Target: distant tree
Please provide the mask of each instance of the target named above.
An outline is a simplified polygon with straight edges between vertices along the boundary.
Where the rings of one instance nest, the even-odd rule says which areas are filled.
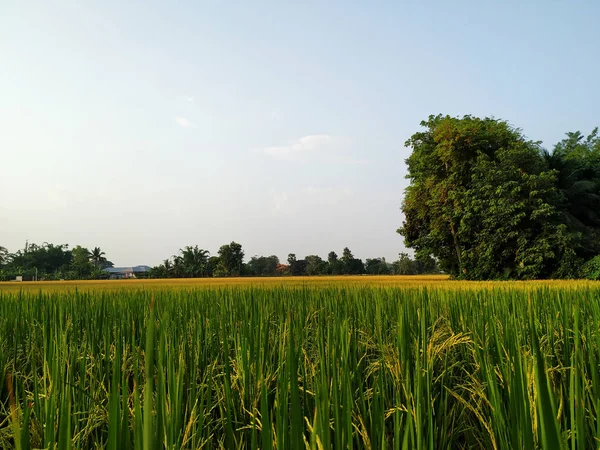
[[[216,266],[213,271],[213,277],[225,277],[230,276],[230,272],[228,271],[223,263],[224,262],[220,260]]]
[[[180,254],[175,258],[180,258],[180,262],[184,276],[189,277],[201,277],[205,276],[206,268],[209,256],[209,251],[200,248],[197,246],[187,246],[180,250]]]
[[[279,264],[279,259],[276,255],[266,256],[253,256],[250,260],[247,265],[247,274],[253,276],[277,276],[277,268]]]
[[[106,263],[105,252],[98,247],[94,247],[90,253],[90,259],[95,266],[96,268],[100,268],[105,261]]]
[[[171,276],[173,267],[171,260],[168,258],[163,261],[162,266],[164,270],[162,273],[164,273],[165,277],[167,278]]]
[[[413,263],[415,267],[415,272],[418,274],[437,274],[441,272],[438,267],[437,262],[434,258],[429,255],[421,255],[417,256]]]
[[[93,265],[90,260],[91,252],[86,248],[78,245],[72,249],[72,269],[76,277],[85,279],[91,276],[93,269]]]
[[[7,263],[8,255],[8,251],[6,247],[0,246],[0,266],[1,266]]]
[[[330,251],[328,255],[328,261],[330,264],[338,261],[338,256],[335,251]]]
[[[211,278],[214,274],[214,272],[217,267],[220,263],[220,258],[217,256],[210,256],[208,260],[206,267],[206,276]]]
[[[276,269],[277,275],[284,276],[286,276],[291,275],[290,268],[290,266],[285,264],[278,264]]]
[[[340,260],[339,262],[338,256],[335,251],[331,251],[328,255],[328,273],[332,274],[333,275],[339,275],[343,273],[343,265]]]
[[[348,247],[344,247],[341,259],[340,263],[341,262],[342,263],[341,272],[344,274],[350,274],[351,272],[351,262],[354,258],[354,257],[352,253]]]
[[[244,254],[241,244],[232,241],[230,244],[221,246],[218,252],[221,262],[223,268],[228,275],[229,276],[241,276]]]
[[[172,258],[173,261],[171,271],[172,277],[177,278],[181,278],[185,277],[186,273],[185,267],[182,256],[178,255],[174,255]]]
[[[352,253],[348,247],[343,248],[343,252],[341,260],[346,264],[350,262],[354,257]]]
[[[308,264],[306,260],[298,260],[294,253],[290,253],[288,256],[287,261],[289,265],[290,275],[295,276],[302,276],[306,275],[306,270]]]
[[[346,273],[353,275],[357,275],[364,274],[365,272],[365,267],[363,262],[361,259],[353,258],[347,267],[348,272]]]
[[[362,260],[354,258],[353,254],[348,247],[344,247],[341,259],[342,267],[342,274],[361,274],[365,273],[365,269]]]
[[[304,258],[307,262],[306,271],[306,275],[322,275],[327,273],[328,263],[321,258],[320,256],[316,255],[309,255]]]
[[[374,258],[366,259],[365,267],[364,269],[367,274],[372,275],[385,275],[390,274],[390,268],[387,263],[384,257],[380,258]]]
[[[148,277],[149,278],[156,278],[161,279],[170,277],[169,276],[169,274],[162,263],[160,265],[152,267],[149,272]]]
[[[307,275],[306,271],[308,264],[306,260],[302,259],[294,262],[294,264],[290,266],[291,275],[298,276],[303,276]]]
[[[399,253],[399,259],[393,263],[394,274],[399,275],[413,275],[417,274],[417,269],[414,261],[410,257],[407,253]]]
[[[297,260],[296,255],[294,253],[290,253],[288,256],[287,261],[290,266],[292,266]]]

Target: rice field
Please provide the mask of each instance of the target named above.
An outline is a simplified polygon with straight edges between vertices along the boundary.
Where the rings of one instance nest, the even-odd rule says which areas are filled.
[[[337,279],[247,282],[219,284],[190,280],[178,282],[131,281],[78,284],[0,285],[0,448],[89,449],[313,449],[346,448],[369,449],[581,449],[600,447],[600,284],[581,282],[511,283],[456,283],[445,280],[395,280],[391,277],[344,277]]]
[[[446,290],[456,290],[492,288],[528,289],[545,287],[573,289],[577,288],[599,286],[600,283],[586,280],[545,280],[523,281],[453,281],[446,275],[385,276],[374,276],[361,275],[357,276],[263,277],[213,278],[146,279],[110,280],[90,280],[34,282],[0,282],[0,292],[27,292],[102,291],[112,291],[134,289],[141,290],[190,289],[199,289],[221,287],[252,287],[269,288],[292,287],[386,287],[409,288],[440,288]]]

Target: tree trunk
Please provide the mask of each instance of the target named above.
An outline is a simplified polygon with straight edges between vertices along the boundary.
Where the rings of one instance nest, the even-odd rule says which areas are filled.
[[[462,258],[461,254],[460,247],[455,229],[453,222],[452,223],[452,220],[449,221],[451,233],[452,235],[456,253],[459,266],[459,276],[462,269]]]

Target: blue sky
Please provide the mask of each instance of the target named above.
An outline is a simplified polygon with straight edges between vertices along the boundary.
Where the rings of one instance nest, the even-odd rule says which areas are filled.
[[[275,254],[284,260],[290,251],[302,256],[350,247],[356,256],[394,258],[405,247],[395,231],[403,219],[399,208],[406,183],[404,161],[410,151],[402,145],[430,113],[492,115],[509,121],[550,149],[567,131],[580,130],[585,133],[600,124],[600,59],[600,3],[592,1],[416,2],[82,2],[55,1],[49,2],[3,2],[0,7],[0,244],[14,251],[27,240],[100,246],[116,264],[156,264],[185,245],[197,244],[215,254],[221,244],[234,240],[243,244],[247,256]]]

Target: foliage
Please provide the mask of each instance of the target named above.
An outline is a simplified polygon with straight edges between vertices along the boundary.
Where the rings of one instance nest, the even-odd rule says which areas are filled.
[[[277,275],[286,276],[291,275],[290,268],[290,266],[285,264],[278,264],[276,270]]]
[[[91,254],[88,249],[78,245],[72,251],[72,269],[75,273],[78,278],[83,279],[87,278],[91,275],[93,270],[93,266],[91,260]]]
[[[306,275],[310,276],[313,275],[324,275],[328,273],[328,265],[327,261],[324,261],[320,256],[316,255],[309,255],[304,258],[307,263],[306,270]]]
[[[582,273],[583,277],[593,280],[600,280],[600,255],[593,258],[585,263],[582,268]]]
[[[244,252],[240,243],[232,242],[219,248],[219,255],[211,256],[209,251],[201,248],[197,245],[188,245],[181,249],[177,253],[143,274],[136,274],[136,278],[194,278],[244,276],[267,277],[296,275],[301,276],[351,275],[371,274],[378,275],[399,274],[394,263],[389,263],[383,258],[369,258],[366,265],[359,259],[355,258],[349,248],[345,248],[341,260],[333,250],[325,260],[318,255],[308,255],[303,259],[297,259],[295,254],[288,254],[288,264],[281,264],[277,255],[263,256],[254,255],[246,264],[244,260]],[[70,250],[68,245],[57,245],[45,243],[42,245],[28,244],[25,249],[12,253],[0,246],[0,281],[14,280],[18,276],[23,276],[26,281],[35,279],[37,268],[38,280],[108,279],[110,275],[105,269],[115,265],[105,257],[105,252],[98,246],[90,250],[82,246],[76,246]],[[415,264],[415,274],[436,272]]]
[[[600,223],[596,211],[600,210],[600,153],[596,129],[585,141],[579,133],[571,134],[557,146],[552,154],[542,150],[538,143],[527,140],[520,131],[500,120],[467,116],[460,118],[439,115],[421,123],[425,130],[414,134],[405,144],[413,150],[407,161],[409,184],[403,203],[404,223],[398,231],[404,236],[406,245],[414,248],[418,259],[434,256],[444,271],[458,278],[475,279],[495,279],[572,278],[577,277],[582,261],[599,252]]]
[[[367,258],[365,266],[365,272],[370,275],[389,275],[392,271],[391,265],[386,262],[385,258]]]
[[[208,251],[200,248],[197,246],[187,246],[183,249],[180,250],[180,254],[174,257],[174,264],[180,272],[181,277],[201,277],[205,275],[210,254]]]
[[[395,274],[400,275],[413,275],[417,274],[417,267],[415,261],[413,261],[407,253],[400,253],[399,258],[393,265],[393,269]]]
[[[218,252],[222,268],[228,276],[240,276],[242,272],[244,253],[240,244],[233,241],[229,244],[221,246]]]
[[[0,247],[0,266],[2,266],[5,264],[6,264],[8,257],[8,251],[5,247],[1,246]]]
[[[267,257],[261,256],[253,256],[248,263],[246,267],[246,273],[251,276],[277,276],[278,274],[277,270],[279,265],[279,259],[276,255],[272,255]]]
[[[103,268],[104,264],[108,261],[107,260],[105,256],[105,252],[100,249],[99,247],[96,247],[89,252],[89,257],[94,266],[98,268]]]

